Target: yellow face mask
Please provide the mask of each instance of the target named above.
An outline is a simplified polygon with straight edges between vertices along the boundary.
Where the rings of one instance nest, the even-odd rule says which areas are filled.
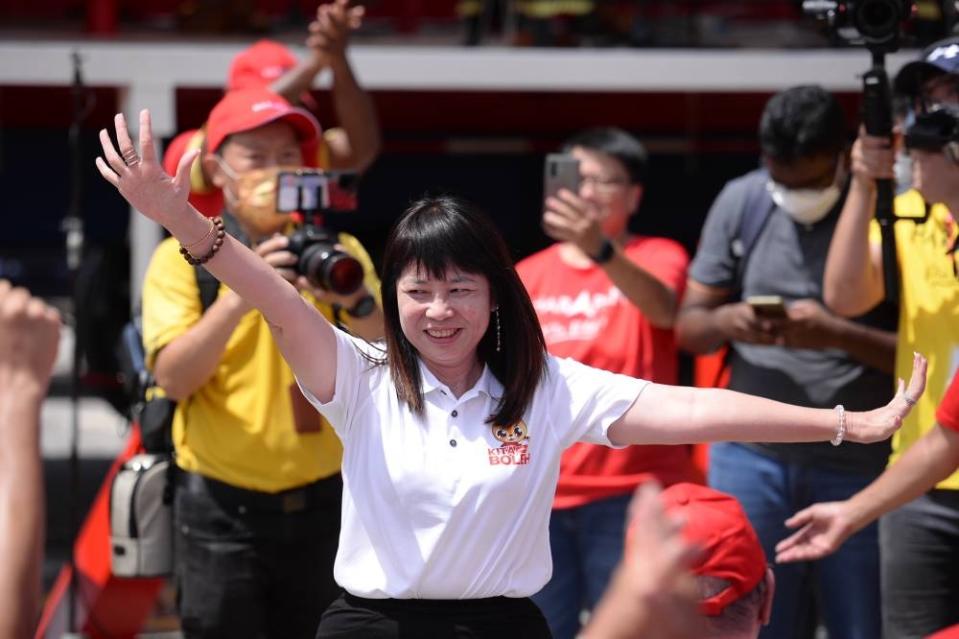
[[[221,166],[234,180],[236,192],[230,194],[228,189],[223,189],[228,198],[231,211],[250,234],[256,238],[265,237],[284,230],[291,223],[290,214],[278,212],[276,206],[277,194],[276,190],[278,174],[282,171],[289,171],[301,168],[286,166],[252,170],[237,174],[221,161]]]

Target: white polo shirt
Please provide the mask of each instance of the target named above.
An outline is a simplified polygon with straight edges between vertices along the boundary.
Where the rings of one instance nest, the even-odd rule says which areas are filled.
[[[387,365],[372,365],[360,352],[381,356],[382,352],[337,330],[337,376],[333,400],[325,405],[304,388],[304,394],[332,425],[344,444],[342,526],[334,573],[336,581],[350,594],[368,598],[468,599],[498,596],[525,597],[541,590],[551,575],[548,525],[562,451],[577,440],[609,445],[606,429],[631,406],[648,382],[595,369],[567,359],[547,358],[547,370],[519,427],[495,430],[487,421],[504,389],[487,367],[475,385],[458,399],[421,364],[425,414],[421,419],[398,399]]]

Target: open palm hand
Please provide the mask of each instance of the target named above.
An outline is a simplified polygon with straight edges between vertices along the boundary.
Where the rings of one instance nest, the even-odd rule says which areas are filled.
[[[133,207],[147,217],[165,226],[177,215],[184,213],[189,192],[189,170],[199,151],[186,152],[180,162],[175,177],[169,176],[159,163],[153,138],[149,111],[144,109],[139,114],[139,139],[140,153],[138,154],[129,133],[124,116],[120,114],[115,115],[115,130],[119,150],[115,148],[106,129],[101,129],[99,136],[104,156],[96,158],[96,165],[102,176],[119,190],[121,194]]]
[[[894,434],[924,391],[926,382],[927,359],[916,352],[914,356],[912,374],[907,388],[900,378],[897,392],[893,398],[886,406],[867,412],[849,413],[847,440],[861,443],[872,443],[885,440]]]
[[[818,560],[832,553],[855,531],[845,511],[845,502],[829,502],[816,504],[800,511],[785,522],[787,527],[799,530],[776,545],[776,563],[783,563]]]

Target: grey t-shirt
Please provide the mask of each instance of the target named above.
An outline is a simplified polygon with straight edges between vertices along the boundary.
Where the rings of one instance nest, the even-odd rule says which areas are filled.
[[[843,200],[822,220],[809,226],[794,222],[784,210],[774,208],[741,269],[731,247],[738,234],[750,191],[763,188],[768,178],[765,172],[754,171],[728,183],[713,204],[704,225],[698,250],[691,264],[690,277],[701,284],[733,291],[738,301],[752,295],[780,295],[787,303],[809,297],[822,302],[822,279],[830,242]],[[892,376],[857,362],[840,350],[793,349],[734,342],[730,351],[731,389],[790,403],[814,407],[832,407],[840,403],[850,410],[872,409],[886,403],[894,390]],[[763,452],[787,461],[820,465],[854,472],[877,473],[884,469],[890,447],[887,442],[867,445],[845,442],[838,448],[828,443],[780,444],[751,444]],[[868,326],[895,331],[897,319],[897,309],[885,302],[855,321]],[[764,205],[773,206],[767,197]]]

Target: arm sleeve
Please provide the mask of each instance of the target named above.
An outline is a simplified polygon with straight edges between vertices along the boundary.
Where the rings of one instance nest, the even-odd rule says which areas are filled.
[[[704,224],[696,254],[690,266],[689,274],[692,279],[701,284],[724,289],[733,289],[738,286],[737,259],[732,253],[731,246],[733,241],[737,236],[745,204],[746,184],[742,178],[727,184],[713,203]]]
[[[329,402],[323,403],[298,380],[297,382],[303,395],[332,426],[343,442],[347,440],[362,388],[368,396],[370,389],[369,378],[372,370],[381,366],[370,360],[382,357],[383,353],[377,351],[375,347],[338,329],[334,328],[337,343],[336,348],[336,378],[333,398]]]
[[[358,260],[362,266],[364,271],[364,283],[368,291],[372,293],[376,300],[378,305],[382,305],[381,294],[381,284],[376,272],[373,262],[365,248],[357,238],[347,233],[340,233],[338,239],[348,253]]]
[[[203,313],[194,269],[179,256],[177,242],[169,237],[158,246],[152,257],[145,276],[142,295],[142,328],[147,367],[152,368],[160,350],[195,324]]]
[[[632,405],[650,382],[584,365],[574,360],[548,357],[547,380],[553,387],[550,393],[551,406],[568,407],[569,413],[568,431],[557,433],[564,448],[578,441],[611,446],[607,433],[609,426],[621,417]],[[558,419],[555,424],[560,425]]]
[[[959,370],[957,370],[950,385],[947,390],[936,412],[936,421],[945,428],[959,432]]]
[[[629,255],[631,259],[679,296],[683,293],[686,282],[689,259],[685,249],[677,242],[664,238],[650,238],[649,251],[641,245],[635,254]]]

